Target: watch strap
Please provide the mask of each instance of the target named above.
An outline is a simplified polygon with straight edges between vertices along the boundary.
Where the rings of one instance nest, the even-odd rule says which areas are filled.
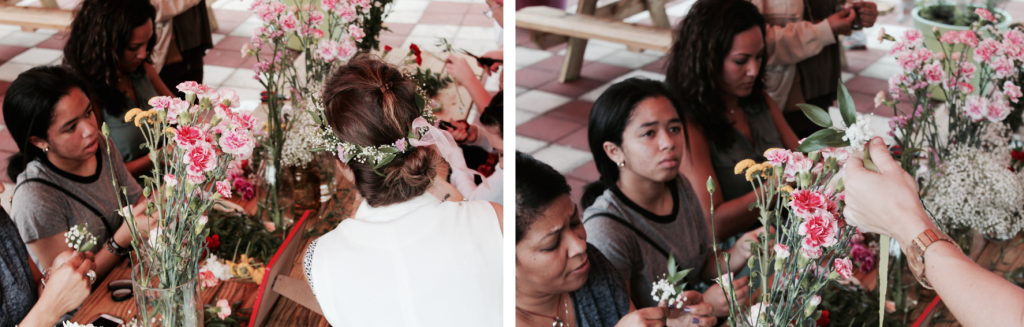
[[[961,248],[951,237],[939,230],[935,229],[927,229],[913,239],[911,243],[906,248],[908,259],[907,261],[910,269],[922,286],[929,290],[933,289],[925,274],[925,265],[924,254],[928,247],[936,242],[945,241],[951,243],[959,249]]]

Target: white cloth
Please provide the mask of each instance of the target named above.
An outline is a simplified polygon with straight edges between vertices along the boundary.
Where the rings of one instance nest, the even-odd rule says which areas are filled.
[[[503,205],[503,171],[499,165],[495,165],[495,170],[491,176],[487,177],[487,185],[476,185],[473,175],[457,170],[452,171],[451,179],[451,183],[467,200],[481,200],[488,201]]]
[[[493,206],[485,201],[443,202],[428,193],[402,203],[374,209],[363,200],[353,218],[342,221],[337,228],[314,241],[307,253],[307,276],[326,319],[332,326],[500,326],[502,322],[502,235]]]
[[[173,39],[173,18],[198,4],[202,0],[150,0],[151,4],[157,9],[155,22],[154,35],[156,42],[151,57],[155,69],[159,72],[165,63],[171,40]],[[168,86],[173,88],[175,86]]]
[[[768,59],[765,76],[766,92],[775,100],[778,107],[785,109],[797,73],[796,64],[821,52],[824,47],[837,43],[826,17],[815,17],[822,20],[816,24],[808,21],[803,21],[804,4],[803,0],[750,0],[765,17],[768,25],[765,40]]]

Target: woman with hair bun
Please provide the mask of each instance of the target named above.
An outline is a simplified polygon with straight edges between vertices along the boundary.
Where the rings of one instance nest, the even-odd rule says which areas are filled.
[[[455,143],[449,134],[436,128],[415,101],[416,91],[414,82],[404,76],[400,70],[376,58],[360,56],[334,71],[324,85],[323,96],[327,119],[340,140],[339,157],[345,160],[363,200],[352,219],[343,220],[336,229],[312,242],[305,256],[306,276],[328,322],[336,326],[366,326],[370,325],[405,326],[500,325],[502,321],[502,206],[484,201],[445,202],[428,192],[443,161],[454,154]],[[467,169],[454,160],[449,160],[453,170]]]

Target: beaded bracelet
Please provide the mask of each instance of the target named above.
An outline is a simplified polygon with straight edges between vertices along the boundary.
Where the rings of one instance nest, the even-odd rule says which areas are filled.
[[[113,238],[109,238],[106,245],[106,249],[111,253],[118,256],[123,257],[128,255],[130,251],[129,249],[121,246],[115,242]]]

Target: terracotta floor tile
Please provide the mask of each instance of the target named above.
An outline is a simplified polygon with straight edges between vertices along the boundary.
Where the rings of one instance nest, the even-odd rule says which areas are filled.
[[[578,100],[574,100],[550,111],[546,115],[556,118],[577,122],[586,125],[588,120],[593,103],[588,101]]]
[[[880,91],[888,89],[888,83],[887,81],[869,77],[861,76],[857,76],[845,83],[848,90],[852,93],[861,93],[872,97]]]
[[[600,174],[597,169],[594,161],[591,161],[586,164],[578,168],[572,172],[566,175],[567,177],[571,177],[578,180],[590,182],[596,181],[600,178]]]
[[[521,46],[527,44],[525,43],[530,43],[530,36],[529,30],[520,28],[516,28],[516,45],[520,45]]]
[[[572,98],[575,98],[588,92],[604,84],[604,82],[589,79],[585,78],[581,78],[567,83],[561,83],[556,80],[550,82],[538,88],[538,89],[549,92],[558,94]]]
[[[415,24],[392,23],[388,23],[387,26],[390,31],[382,35],[407,36],[411,31]]]
[[[844,71],[856,74],[858,74],[876,61],[864,60],[847,60],[847,67],[844,67],[843,70]]]
[[[230,10],[224,9],[215,9],[213,10],[218,23],[225,22],[235,22],[240,23],[249,17],[254,14],[249,11]]]
[[[631,71],[631,69],[597,62],[591,62],[583,66],[581,72],[581,77],[604,82],[607,82]]]
[[[245,62],[246,58],[242,58],[240,51],[238,49],[234,50],[227,50],[213,49],[208,52],[204,58],[204,64],[234,68],[242,67],[243,62]]]
[[[874,61],[888,55],[888,51],[877,49],[867,49],[863,50],[850,50],[846,52],[846,56],[848,60],[859,60]]]
[[[462,15],[468,12],[470,6],[465,3],[446,2],[440,1],[431,1],[424,12],[424,16],[428,16],[438,14],[458,14]]]
[[[214,46],[214,49],[239,52],[245,44],[249,43],[251,39],[246,37],[231,36],[227,36]]]
[[[485,16],[481,13],[473,12],[468,12],[464,17],[461,24],[463,26],[471,26],[492,27],[494,23],[494,20]]]
[[[445,13],[439,12],[437,13],[426,13],[421,16],[419,23],[422,24],[431,24],[450,25],[454,25],[458,24],[462,21],[464,14],[462,13]],[[436,1],[431,3],[437,3]]]
[[[568,146],[576,149],[586,151],[590,151],[588,139],[588,130],[584,125],[584,128],[581,128],[571,133],[560,139],[555,142],[557,144]],[[581,122],[586,124],[586,121]]]
[[[517,134],[547,142],[553,142],[560,139],[584,126],[575,122],[545,116],[541,116],[516,127]]]
[[[516,84],[518,86],[530,89],[534,89],[555,80],[557,77],[557,73],[541,70],[534,69],[529,67],[516,71]]]
[[[11,84],[11,82],[8,82],[0,81],[0,100],[2,100],[3,97],[7,90]],[[2,62],[0,62],[0,65],[2,65]],[[0,106],[1,109],[3,107],[1,106]],[[0,101],[0,103],[2,103],[2,101]]]
[[[667,67],[668,61],[668,55],[652,63],[648,64],[641,68],[643,70],[657,73],[662,74],[666,74]]]
[[[406,40],[407,36],[401,35],[386,35],[381,35],[380,40],[381,47],[383,50],[384,45],[388,45],[395,49],[402,46]],[[409,50],[400,50],[407,53]]]
[[[44,48],[58,50],[63,50],[64,47],[67,41],[67,34],[62,32],[53,35],[48,39],[35,46],[39,48]]]
[[[23,47],[4,45],[0,44],[0,61],[7,61],[11,59],[29,49],[27,47]]]
[[[553,72],[560,72],[564,61],[564,56],[554,55],[538,62],[528,67],[531,68]]]

